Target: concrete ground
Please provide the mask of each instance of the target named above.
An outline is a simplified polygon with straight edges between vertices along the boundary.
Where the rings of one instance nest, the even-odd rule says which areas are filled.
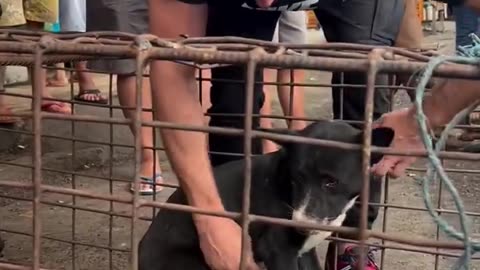
[[[42,265],[47,269],[128,269],[128,253],[123,251],[130,248],[131,222],[127,217],[132,213],[130,205],[85,198],[46,193],[41,196],[44,203],[41,208],[42,226]],[[128,196],[128,182],[132,179],[134,168],[131,149],[123,147],[111,147],[101,144],[77,142],[55,138],[43,138],[43,169],[43,184],[89,191],[105,195]],[[424,208],[420,182],[416,178],[422,173],[412,171],[408,176],[386,182],[382,201],[391,205],[388,209],[383,209],[375,225],[375,230],[398,234],[411,239],[435,239],[437,230],[429,215],[422,211],[400,209],[404,207]],[[32,203],[21,199],[31,198],[31,192],[23,189],[1,187],[0,194],[11,198],[0,198],[0,234],[6,241],[5,256],[0,261],[23,264],[31,263],[32,247],[31,237],[12,232],[28,233],[32,231],[33,210]],[[65,121],[43,120],[43,134],[107,143],[111,140],[117,144],[132,144],[132,136],[126,127],[92,123],[71,123]],[[15,181],[28,184],[32,178],[31,169],[24,167],[32,164],[30,135],[13,136],[2,131],[11,137],[12,147],[0,156],[2,161],[9,163],[0,165],[0,181]],[[435,256],[416,252],[387,249],[383,255],[380,251],[377,256],[384,269],[400,270],[407,269],[451,269],[454,261],[446,256]],[[467,211],[480,212],[480,174],[470,173],[450,173],[454,183],[463,199]],[[305,88],[307,113],[309,117],[331,118],[331,101],[329,88]],[[439,43],[442,51],[453,51],[452,31],[447,29],[446,33],[427,37],[427,44]],[[443,190],[440,201],[438,194],[439,185],[433,185],[432,190],[432,200],[442,209],[454,209],[451,197]],[[108,117],[110,113],[109,109],[80,105],[75,107],[75,113]],[[319,83],[329,83],[330,74],[326,72],[308,72],[307,80]],[[455,169],[478,169],[478,163],[447,161],[445,167]],[[480,219],[472,215],[469,222],[473,238],[480,238]],[[29,110],[29,100],[9,99],[17,111]],[[176,181],[162,152],[161,163],[168,182]],[[135,230],[137,240],[148,226],[148,221],[138,221]],[[396,104],[401,107],[408,103],[406,95],[401,91],[396,98]],[[457,228],[459,219],[453,214],[441,214]],[[9,92],[25,93],[30,90],[28,86],[9,88]],[[71,92],[64,89],[56,89],[55,95],[67,99]],[[173,190],[167,188],[157,196],[156,200],[165,200]],[[153,214],[151,209],[141,208],[141,216],[148,218]],[[97,84],[107,90],[108,80],[98,77]],[[273,102],[274,113],[281,113],[276,97]],[[471,269],[480,269],[480,262],[476,261],[471,264]],[[118,216],[111,217],[98,211],[113,212]],[[323,259],[325,245],[319,248],[319,256]],[[124,181],[109,181],[98,178],[117,178]],[[93,246],[113,247],[111,252]],[[311,40],[319,40],[318,34],[312,32]],[[77,205],[76,212],[65,207]],[[121,117],[119,110],[114,110],[114,116]],[[75,246],[60,240],[75,241]],[[29,123],[25,123],[24,130],[29,130]],[[420,161],[414,166],[421,167],[424,163]],[[85,211],[93,208],[97,213]],[[373,238],[372,243],[382,243]],[[70,171],[74,171],[77,175],[73,177]],[[284,125],[278,121],[274,125]],[[456,253],[452,251],[442,251],[446,253]],[[446,238],[440,234],[441,240]]]

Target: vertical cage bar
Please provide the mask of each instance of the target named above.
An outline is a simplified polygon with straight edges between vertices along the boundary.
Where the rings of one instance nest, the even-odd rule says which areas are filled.
[[[437,208],[438,209],[442,209],[442,199],[443,187],[443,183],[442,181],[438,181],[438,175],[436,174],[433,176],[435,177],[434,181],[439,183],[438,189]],[[439,254],[435,255],[434,265],[434,269],[437,270],[439,269]],[[436,224],[436,240],[439,240],[440,238],[440,228],[438,224]],[[442,212],[441,211],[437,211],[437,213],[440,217],[442,214]],[[444,161],[442,158],[442,165],[444,165]],[[437,252],[440,251],[437,247],[436,250]]]
[[[41,215],[40,215],[42,187],[41,188],[42,178],[42,169],[41,171],[42,163],[42,155],[41,136],[42,128],[41,124],[42,120],[42,114],[41,110],[42,96],[41,85],[45,84],[44,77],[42,74],[42,61],[44,50],[39,44],[35,50],[35,55],[33,73],[33,154],[33,230],[33,270],[39,270],[41,262]]]
[[[246,258],[250,245],[248,245],[249,239],[248,229],[249,225],[250,198],[251,180],[251,173],[252,141],[253,103],[253,97],[255,82],[255,70],[257,65],[253,55],[257,52],[253,51],[250,56],[247,66],[246,79],[245,85],[246,89],[245,114],[244,125],[245,130],[244,137],[244,156],[245,160],[244,175],[244,183],[242,209],[242,219],[241,223],[242,227],[242,241],[240,270],[246,269]]]
[[[142,158],[141,153],[142,147],[141,143],[142,123],[142,111],[143,113],[142,96],[143,75],[145,67],[146,56],[145,44],[139,39],[135,42],[142,47],[137,49],[136,66],[136,104],[134,122],[134,134],[135,164],[134,187],[134,192],[132,206],[131,231],[131,262],[132,264],[131,269],[136,270],[138,269],[138,249],[136,233],[136,222],[138,218],[139,203],[140,169]]]
[[[344,81],[344,72],[340,72],[340,82],[341,86],[340,89],[340,119],[344,119],[343,109],[344,107],[344,85],[343,87]]]
[[[360,194],[361,202],[360,227],[359,237],[361,254],[359,260],[359,265],[363,266],[365,262],[366,245],[367,235],[367,223],[370,186],[370,169],[371,143],[372,131],[371,133],[373,118],[373,109],[375,85],[376,78],[378,69],[377,64],[376,57],[378,57],[379,52],[374,50],[369,55],[369,67],[367,75],[366,96],[365,101],[366,105],[364,118],[365,120],[363,136],[362,161],[362,172],[363,178],[361,196]]]
[[[113,173],[113,160],[114,156],[113,137],[113,130],[114,126],[111,122],[109,125],[109,169],[108,173],[109,177],[109,194],[113,196],[113,179],[112,181]],[[109,90],[108,88],[109,96],[109,117],[113,119],[113,74],[108,74],[109,78]],[[108,243],[109,247],[113,247],[113,215],[111,214],[109,216],[109,222]],[[112,270],[113,268],[113,250],[109,249],[109,269]],[[114,212],[114,206],[113,201],[109,200],[109,209],[110,213]]]
[[[387,222],[388,224],[389,196],[389,179],[388,174],[385,178],[384,183],[384,197],[383,202],[385,206],[384,209],[382,227],[382,232],[386,232],[388,227]],[[394,108],[394,100],[395,96],[393,91],[389,89],[385,89],[384,91],[390,91],[390,106],[389,111],[392,111]],[[382,249],[381,254],[380,265],[380,269],[383,269],[385,263],[386,249]],[[393,75],[392,78],[391,83],[389,79],[389,85],[397,85],[397,82],[396,75]],[[385,245],[385,240],[382,239],[382,245]]]
[[[199,101],[203,108],[203,69],[199,68],[198,71],[198,79],[199,83],[198,87]]]
[[[72,209],[72,218],[71,216],[72,222],[71,237],[72,241],[76,241],[76,209]],[[72,242],[72,270],[76,270],[76,244]],[[74,164],[76,159],[76,150],[75,152],[76,143],[73,139],[71,144],[72,150],[72,158],[71,160],[72,168],[75,168]],[[76,190],[76,176],[73,172],[71,176],[72,177],[71,184],[72,189]],[[71,120],[71,131],[72,137],[75,137],[75,121]],[[70,85],[71,98],[73,101],[74,91],[74,84],[72,79]],[[77,196],[72,195],[72,204],[76,207],[76,202]],[[72,106],[72,112],[74,109],[75,103]],[[74,66],[73,61],[71,66]],[[71,78],[73,77],[71,74]],[[73,74],[73,72],[70,73]]]
[[[289,99],[289,103],[288,112],[286,116],[290,117],[294,115],[293,114],[294,90],[294,70],[292,69],[289,70],[290,80],[290,86]],[[292,125],[292,121],[294,121],[290,118],[287,121],[287,122],[289,129]],[[281,87],[283,87],[282,85]]]

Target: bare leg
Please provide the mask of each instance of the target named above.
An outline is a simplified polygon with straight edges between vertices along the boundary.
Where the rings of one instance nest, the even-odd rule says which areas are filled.
[[[132,108],[135,108],[136,104],[136,77],[128,75],[129,76],[117,75],[117,90],[121,106]],[[155,174],[160,174],[161,170],[159,164],[159,159],[154,150],[150,149],[142,149],[142,162],[140,170],[141,177],[142,176],[155,179]],[[142,107],[147,110],[152,108],[150,85],[149,81],[146,78],[143,83]],[[153,129],[149,127],[142,127],[142,133],[141,143],[144,148],[153,148]],[[152,112],[148,111],[144,111],[142,114],[142,121],[153,121]],[[131,119],[135,117],[135,110],[124,109],[123,113],[126,118]],[[147,184],[141,184],[141,190],[151,189],[151,187]],[[130,126],[132,133],[134,130],[134,126]],[[160,190],[160,185],[155,189]],[[158,179],[160,184],[162,179]]]
[[[266,86],[264,91],[265,99],[263,106],[260,111],[261,116],[262,115],[271,115],[272,113],[271,99],[272,95],[271,96],[272,87],[268,86]],[[269,140],[263,140],[263,152],[266,153],[274,152],[274,151],[278,150],[278,146],[273,142]],[[261,118],[260,121],[260,126],[263,128],[267,128],[269,129],[273,127],[272,124],[272,119],[270,118]],[[265,81],[273,81],[270,79],[274,78],[275,71],[273,70],[266,70],[265,73],[266,73],[266,77]]]
[[[289,116],[301,118],[305,118],[304,97],[304,92],[303,88],[298,86],[294,86],[293,95],[291,95],[291,87],[287,85],[283,85],[278,87],[278,92],[280,103],[282,107],[284,114]],[[281,83],[291,83],[291,70],[278,70],[277,81]],[[289,122],[289,129],[297,129],[299,130],[305,128],[306,124],[304,120],[294,120]],[[303,71],[299,70],[294,70],[293,82],[302,82],[304,77]],[[292,102],[291,106],[290,108],[290,101]],[[291,97],[294,99],[291,101]],[[292,110],[290,113],[291,108]]]
[[[70,104],[48,100],[43,99],[42,104],[42,110],[48,112],[54,113],[69,114],[72,112]],[[47,98],[52,98],[51,94],[48,91],[46,84],[46,80],[47,78],[45,69],[41,69],[38,75],[43,84],[39,86],[42,93],[42,97]],[[42,22],[27,21],[27,27],[31,30],[42,30],[44,25]],[[33,76],[32,69],[29,69],[31,79]]]
[[[96,87],[92,74],[87,71],[87,62],[83,61],[79,62],[75,62],[75,68],[77,75],[80,88],[80,91],[88,89],[95,89]]]

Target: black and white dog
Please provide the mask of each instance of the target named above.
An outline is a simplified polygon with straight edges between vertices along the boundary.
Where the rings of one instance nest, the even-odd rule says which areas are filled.
[[[277,152],[252,158],[251,210],[252,214],[302,221],[308,221],[331,226],[341,226],[349,209],[353,206],[361,191],[362,181],[362,162],[361,151],[344,150],[336,148],[292,143],[280,143],[283,147]],[[139,250],[139,270],[208,270],[198,243],[198,238],[191,214],[177,211],[161,210],[152,223],[140,243]],[[251,223],[250,233],[255,261],[264,264],[268,270],[321,269],[315,254],[314,248],[332,233],[323,231],[308,231],[267,224]],[[214,173],[218,189],[226,210],[240,212],[242,207],[242,195],[244,180],[244,160],[239,160],[216,167]],[[350,143],[361,144],[363,132],[344,123],[324,121],[312,124],[300,132],[288,132],[293,135]],[[393,139],[393,130],[380,128],[373,130],[372,145],[387,147]],[[187,200],[183,192],[179,189],[168,198],[168,203],[187,204]],[[378,162],[382,157],[372,153],[372,163]]]

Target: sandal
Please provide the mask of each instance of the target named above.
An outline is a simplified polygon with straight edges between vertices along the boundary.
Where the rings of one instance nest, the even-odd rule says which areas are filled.
[[[80,90],[79,94],[74,97],[74,100],[79,101],[86,103],[106,104],[108,103],[108,100],[102,94],[100,90],[96,89],[88,89],[86,90]],[[95,99],[91,100],[85,98],[86,96],[87,95],[91,95],[95,97]]]
[[[143,196],[149,195],[153,195],[154,193],[158,193],[162,191],[163,190],[163,186],[155,185],[155,191],[154,188],[154,179],[150,177],[147,177],[144,176],[140,177],[141,182],[140,183],[140,189],[139,194]],[[156,184],[163,183],[163,178],[161,174],[156,174],[155,178],[155,182]],[[132,183],[130,189],[131,192],[134,192],[134,183]],[[143,184],[143,187],[149,187],[145,189],[146,188],[141,189]]]
[[[44,112],[54,113],[65,114],[71,114],[72,112],[71,106],[70,105],[66,103],[56,102],[48,102],[41,105],[41,110]]]

